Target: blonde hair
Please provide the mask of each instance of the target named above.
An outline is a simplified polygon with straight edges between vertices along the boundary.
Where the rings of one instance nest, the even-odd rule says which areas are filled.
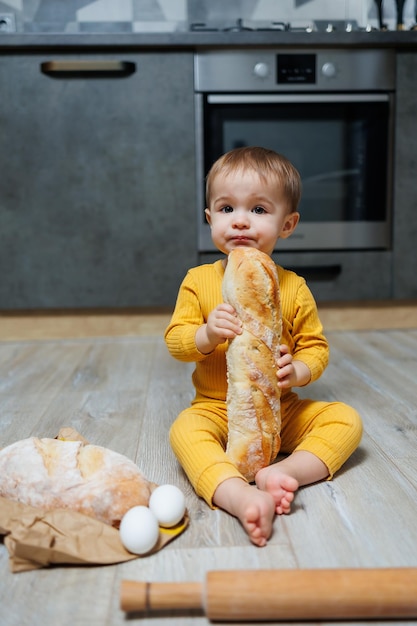
[[[215,177],[220,173],[227,175],[239,171],[250,169],[254,171],[264,180],[275,180],[276,184],[281,188],[283,196],[287,203],[288,207],[290,213],[296,211],[301,197],[301,178],[299,172],[286,157],[272,150],[254,146],[237,148],[226,153],[219,158],[212,166],[206,178],[206,206],[210,206],[211,189],[212,183]]]

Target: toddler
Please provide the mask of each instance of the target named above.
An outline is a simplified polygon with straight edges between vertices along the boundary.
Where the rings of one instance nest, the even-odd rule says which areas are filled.
[[[300,174],[287,159],[273,151],[258,147],[244,147],[230,151],[215,162],[207,176],[206,193],[207,207],[205,211],[214,244],[225,256],[222,260],[190,269],[181,284],[176,305],[165,338],[170,353],[178,360],[197,363],[192,378],[196,393],[190,407],[181,412],[171,427],[170,440],[173,450],[198,495],[212,507],[219,507],[239,520],[253,544],[264,547],[271,535],[275,514],[289,514],[295,493],[300,486],[331,478],[358,446],[362,435],[362,421],[354,408],[339,402],[323,402],[299,398],[292,388],[307,385],[321,375],[328,363],[328,347],[319,318],[315,301],[304,279],[278,265],[283,326],[277,374],[281,395],[281,451],[285,458],[257,471],[254,484],[249,484],[225,453],[228,433],[226,398],[227,389],[226,354],[228,342],[241,332],[241,323],[232,306],[222,302],[222,281],[229,252],[239,246],[253,247],[271,256],[279,238],[287,238],[294,232],[300,217],[297,210],[301,193]]]

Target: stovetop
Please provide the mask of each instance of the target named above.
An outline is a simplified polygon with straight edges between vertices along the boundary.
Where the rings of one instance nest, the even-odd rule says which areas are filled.
[[[215,21],[209,22],[194,22],[190,24],[190,30],[198,32],[216,32],[220,31],[229,32],[235,32],[269,30],[279,30],[281,31],[290,30],[290,24],[285,22],[277,22],[273,21],[267,22],[256,22],[248,20],[243,20],[241,17],[232,22],[219,22]]]
[[[189,24],[189,30],[193,32],[227,32],[268,31],[307,32],[332,32],[336,31],[340,32],[365,31],[376,30],[371,27],[360,27],[356,21],[335,20],[331,22],[324,20],[318,20],[307,22],[292,23],[283,21],[254,21],[238,18],[234,21],[226,22],[219,22],[215,21],[207,22],[193,22]]]

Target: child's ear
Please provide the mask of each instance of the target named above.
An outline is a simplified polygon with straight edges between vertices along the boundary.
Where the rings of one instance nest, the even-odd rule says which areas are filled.
[[[212,225],[211,224],[211,216],[210,209],[208,208],[205,209],[205,214],[208,224]]]
[[[297,212],[292,212],[287,216],[280,234],[280,238],[288,238],[292,234],[296,227],[298,223],[301,215]]]

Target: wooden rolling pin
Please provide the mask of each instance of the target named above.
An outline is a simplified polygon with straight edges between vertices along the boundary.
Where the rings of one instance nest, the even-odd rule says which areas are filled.
[[[126,612],[146,612],[170,610],[203,610],[209,620],[236,621],[255,621],[386,619],[417,618],[417,568],[386,568],[382,569],[343,569],[216,571],[208,572],[205,583],[160,583],[121,581],[121,609]]]

